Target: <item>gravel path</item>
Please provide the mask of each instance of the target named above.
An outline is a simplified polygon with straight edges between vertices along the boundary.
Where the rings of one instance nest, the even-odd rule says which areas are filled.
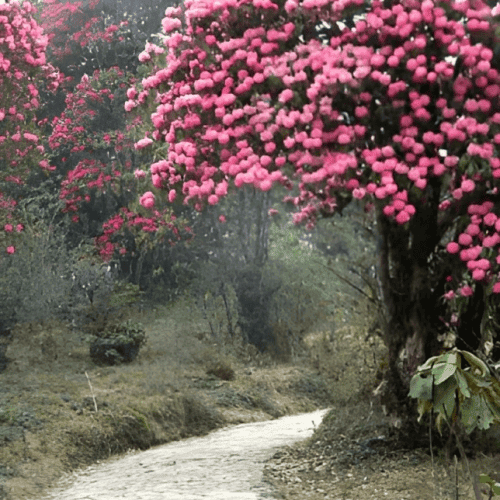
[[[255,500],[273,498],[269,485],[261,480],[264,463],[279,448],[307,438],[321,421],[327,410],[321,410],[311,413],[285,417],[276,420],[239,425],[220,430],[200,438],[192,438],[154,448],[144,452],[133,452],[121,458],[100,463],[66,479],[66,485],[55,490],[45,499],[58,500]]]

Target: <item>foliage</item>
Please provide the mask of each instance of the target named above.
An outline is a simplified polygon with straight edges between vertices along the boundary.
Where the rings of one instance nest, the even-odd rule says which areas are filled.
[[[54,67],[46,62],[46,52],[48,41],[41,28],[34,18],[35,8],[28,2],[21,3],[15,2],[0,5],[0,187],[0,222],[2,229],[0,236],[0,244],[5,246],[9,254],[15,253],[18,238],[16,234],[22,232],[24,222],[17,212],[19,193],[29,173],[37,165],[41,171],[48,172],[54,168],[49,165],[41,139],[41,122],[37,120],[36,113],[40,106],[40,94],[39,89],[43,87],[48,92],[53,92],[59,86],[59,76]]]
[[[236,375],[234,370],[231,364],[228,360],[222,358],[212,362],[207,369],[206,372],[209,375],[213,375],[221,380],[231,381],[235,379]]]
[[[129,343],[129,342],[143,346],[146,342],[146,333],[143,325],[139,322],[131,320],[126,320],[126,321],[110,326],[104,331],[96,334],[97,337],[113,341],[119,343]]]
[[[119,280],[109,271],[107,266],[96,263],[84,261],[83,274],[88,281],[81,281],[78,285],[81,299],[83,293],[87,300],[76,301],[72,314],[78,325],[91,337],[99,337],[110,331],[114,331],[133,306],[138,304],[142,293],[137,285]]]
[[[23,212],[26,225],[23,237],[23,244],[15,254],[0,258],[0,296],[2,301],[1,322],[8,326],[18,321],[40,321],[55,317],[68,319],[68,315],[73,306],[71,271],[76,262],[78,257],[75,253],[67,250],[64,243],[65,235],[65,224],[57,224],[41,217],[41,212],[37,210],[39,220],[33,219],[34,213]]]
[[[436,424],[440,430],[443,422],[452,423],[459,418],[467,433],[471,433],[475,429],[488,429],[493,422],[500,422],[500,381],[491,374],[487,365],[477,357],[469,352],[455,348],[445,353],[427,360],[417,371],[411,380],[409,396],[418,399],[419,420],[425,413],[432,412],[438,413]]]
[[[118,281],[114,285],[109,302],[109,307],[120,309],[128,307],[138,302],[142,294],[139,286],[128,282]]]
[[[500,495],[500,483],[496,482],[487,475],[485,474],[481,474],[479,478],[480,483],[484,484],[488,484],[490,486],[492,495],[489,497],[496,496]]]
[[[97,249],[106,262],[113,258],[122,265],[121,274],[140,284],[143,271],[150,271],[143,261],[150,259],[155,247],[179,241],[177,226],[182,226],[171,210],[166,208],[149,215],[134,201],[142,188],[141,161],[132,146],[138,122],[126,124],[124,107],[127,87],[135,81],[139,62],[136,58],[147,33],[138,33],[137,24],[140,20],[133,17],[132,13],[142,9],[129,5],[93,0],[85,3],[72,1],[64,4],[50,1],[39,2],[41,9],[39,17],[51,41],[48,58],[65,73],[64,91],[51,99],[46,96],[44,111],[51,125],[47,132],[53,162],[58,166],[54,174],[61,182],[58,195],[65,203],[63,210],[72,220],[68,237],[68,245],[77,246],[82,238],[94,238]],[[129,19],[120,19],[121,14]]]

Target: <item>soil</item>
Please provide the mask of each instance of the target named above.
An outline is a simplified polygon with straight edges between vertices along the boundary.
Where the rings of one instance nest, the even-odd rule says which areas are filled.
[[[265,477],[279,492],[280,498],[292,500],[306,499],[317,500],[366,500],[381,499],[394,500],[417,499],[422,500],[451,499],[474,499],[471,473],[477,477],[482,473],[487,474],[496,481],[500,481],[500,431],[498,427],[476,441],[472,450],[470,442],[467,451],[472,455],[465,463],[460,460],[446,459],[442,450],[436,447],[431,455],[429,444],[409,445],[400,439],[401,433],[383,413],[380,408],[364,400],[333,407],[313,437],[306,442],[280,451],[265,466]],[[480,484],[481,498],[489,499],[489,487]]]

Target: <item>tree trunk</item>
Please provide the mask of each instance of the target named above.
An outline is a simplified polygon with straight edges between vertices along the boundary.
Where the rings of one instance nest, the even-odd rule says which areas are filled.
[[[445,289],[446,277],[451,271],[445,250],[436,250],[439,240],[437,228],[437,205],[435,214],[430,214],[420,207],[410,223],[410,229],[402,227],[391,221],[382,213],[381,206],[377,210],[377,224],[379,233],[378,256],[379,275],[383,316],[381,323],[383,327],[383,338],[388,350],[388,369],[386,390],[381,399],[388,413],[403,417],[407,416],[410,402],[408,398],[409,383],[418,366],[439,350],[438,335],[444,331],[445,325],[441,319],[445,314],[445,305],[442,299]],[[435,221],[435,225],[429,224],[429,220]]]

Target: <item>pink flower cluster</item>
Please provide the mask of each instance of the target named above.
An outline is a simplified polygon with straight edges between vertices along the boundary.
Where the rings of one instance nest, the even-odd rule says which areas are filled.
[[[494,293],[500,293],[500,280],[498,276],[498,272],[494,272],[493,268],[500,264],[500,219],[493,211],[495,207],[493,202],[487,201],[479,205],[471,204],[468,208],[468,213],[470,217],[470,222],[458,236],[458,242],[448,242],[447,249],[450,254],[458,254],[460,258],[466,265],[468,270],[471,272],[473,280],[488,283],[495,277],[493,288]],[[495,252],[492,250],[496,248]]]

